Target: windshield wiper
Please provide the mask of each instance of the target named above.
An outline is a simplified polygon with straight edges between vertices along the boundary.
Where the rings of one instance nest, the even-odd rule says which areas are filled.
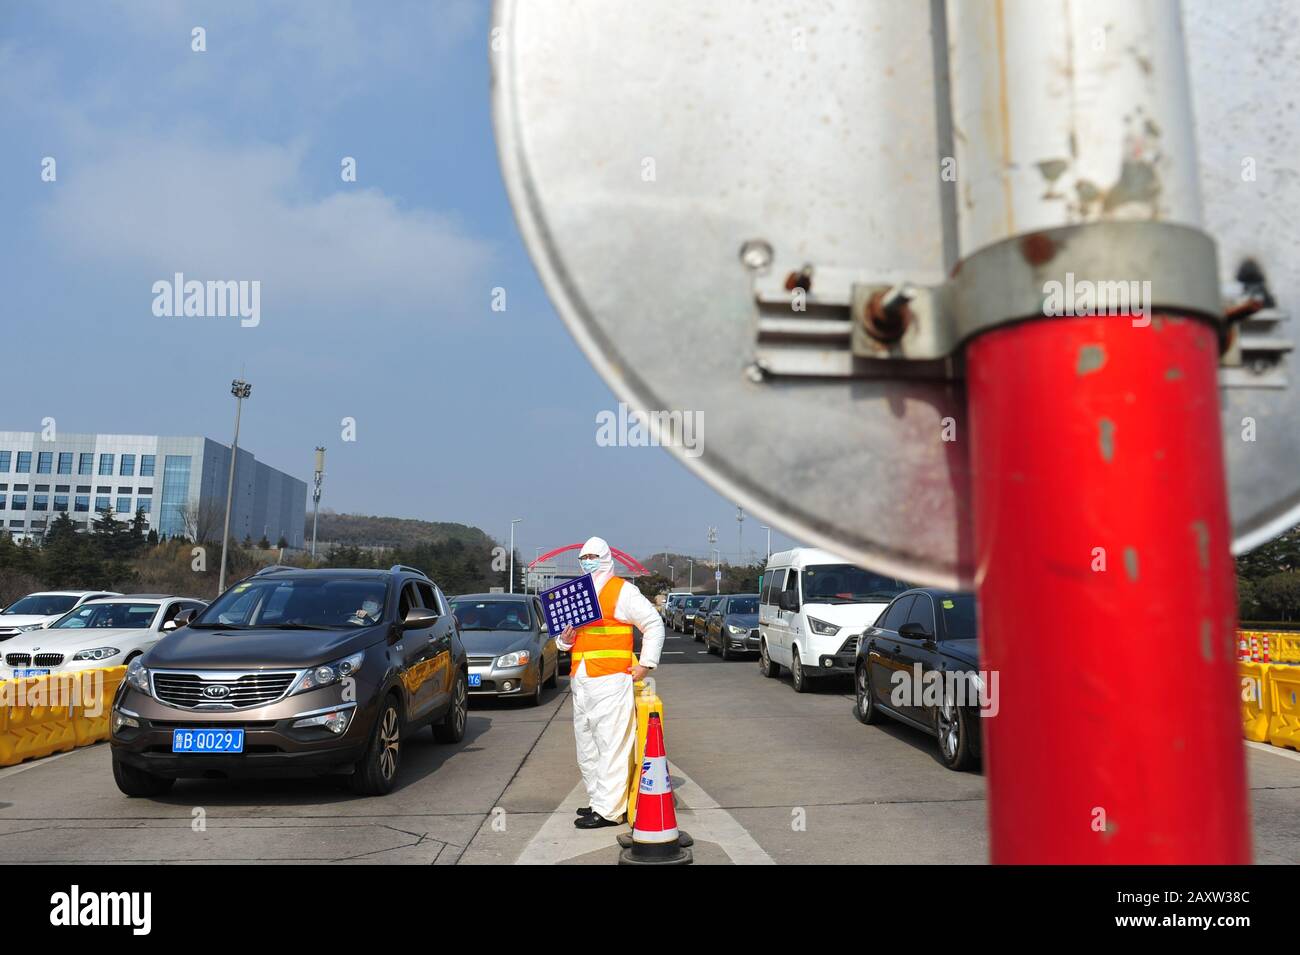
[[[297,630],[327,630],[340,629],[337,627],[292,622],[265,627],[262,629]]]

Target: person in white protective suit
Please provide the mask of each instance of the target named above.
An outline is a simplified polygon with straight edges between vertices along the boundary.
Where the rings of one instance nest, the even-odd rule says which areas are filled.
[[[604,539],[592,536],[582,547],[579,557],[583,571],[592,574],[603,619],[576,629],[569,627],[556,639],[561,649],[572,652],[571,685],[577,758],[590,805],[579,809],[574,825],[582,830],[620,825],[626,812],[630,761],[636,736],[634,685],[658,664],[664,640],[664,625],[654,606],[635,586],[614,575],[611,550]],[[633,654],[633,626],[643,633],[640,660]]]

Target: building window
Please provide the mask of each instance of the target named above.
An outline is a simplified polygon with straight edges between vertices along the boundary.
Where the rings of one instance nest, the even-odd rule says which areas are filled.
[[[42,474],[52,474],[53,456],[52,452],[38,452],[38,458],[37,473]]]
[[[77,485],[76,492],[80,494],[89,494],[92,490],[91,486],[87,485]]]
[[[120,495],[130,495],[132,492],[132,486],[119,486],[116,492]]]
[[[155,475],[155,455],[142,455],[140,459],[140,465],[139,476],[144,477],[151,477]]]
[[[96,486],[96,494],[109,494],[112,490],[112,486]]]
[[[137,494],[142,495],[151,495],[155,492],[152,487],[141,487],[137,490]]]
[[[100,454],[98,474],[102,476],[107,475],[112,475],[114,471],[114,462],[115,456],[112,454]]]
[[[8,473],[10,470],[12,452],[8,451],[0,451],[0,473]]]
[[[184,512],[189,502],[189,489],[191,469],[191,457],[180,455],[165,455],[164,460],[164,470],[161,497],[160,532],[169,537],[187,534]],[[204,532],[207,528],[192,528],[193,532]]]
[[[129,497],[118,497],[116,503],[116,511],[119,513],[131,513],[131,498]]]
[[[48,494],[36,494],[33,498],[33,511],[49,511],[49,498]]]
[[[110,510],[110,498],[106,496],[97,496],[95,499],[95,512],[104,512]]]
[[[151,504],[151,500],[147,498],[141,498],[137,500],[137,510],[145,514],[150,514],[152,510]]]
[[[27,511],[27,495],[23,494],[15,494],[12,499],[11,509],[18,511]]]
[[[53,507],[54,511],[59,512],[67,512],[69,500],[67,495],[55,495]]]
[[[68,475],[72,473],[73,454],[70,452],[60,452],[58,459],[58,474],[63,475]]]
[[[5,509],[6,505],[6,499],[7,495],[3,494],[0,494],[0,510]]]
[[[31,462],[32,452],[20,451],[17,455],[17,462],[16,473],[22,473],[26,474],[31,472]]]
[[[136,455],[132,454],[124,454],[121,456],[119,476],[134,476]]]
[[[78,474],[83,475],[91,475],[93,468],[93,453],[82,453],[79,455],[78,470]]]
[[[88,496],[79,495],[75,497],[74,506],[75,511],[84,513],[89,511],[90,497]]]

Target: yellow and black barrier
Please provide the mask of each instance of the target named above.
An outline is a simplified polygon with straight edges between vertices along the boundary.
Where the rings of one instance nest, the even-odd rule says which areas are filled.
[[[653,681],[636,683],[635,688],[636,712],[636,731],[637,735],[629,777],[626,819],[629,827],[634,824],[641,772],[644,757],[650,713],[659,713],[661,726],[665,728],[665,744],[667,735],[662,701],[655,691]]]
[[[63,752],[109,738],[112,699],[126,672],[126,666],[71,672],[56,672],[46,676],[0,681],[0,767]]]

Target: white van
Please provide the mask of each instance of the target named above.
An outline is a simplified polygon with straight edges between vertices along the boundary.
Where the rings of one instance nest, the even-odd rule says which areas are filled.
[[[910,588],[908,583],[861,569],[829,552],[813,548],[798,548],[770,555],[761,583],[760,610],[760,670],[765,676],[776,678],[784,667],[791,670],[793,688],[799,693],[809,690],[809,677],[854,674],[857,643],[864,629],[872,625],[894,596]]]

